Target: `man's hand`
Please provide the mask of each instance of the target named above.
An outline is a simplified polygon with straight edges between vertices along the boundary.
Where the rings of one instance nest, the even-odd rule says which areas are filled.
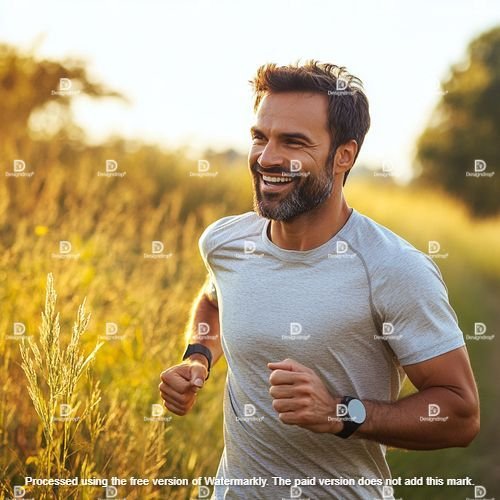
[[[291,425],[298,425],[314,432],[327,432],[334,433],[342,431],[343,423],[336,416],[336,407],[340,400],[331,394],[322,380],[313,370],[291,359],[286,359],[279,362],[271,362],[266,365],[272,370],[269,380],[271,386],[269,392],[274,399],[272,403],[273,408],[277,411],[282,422]]]
[[[208,362],[203,356],[199,357],[193,355],[183,363],[170,367],[161,374],[161,382],[159,385],[159,389],[166,408],[176,414],[182,416],[186,415],[192,408],[196,400],[197,393],[203,386],[208,373]]]

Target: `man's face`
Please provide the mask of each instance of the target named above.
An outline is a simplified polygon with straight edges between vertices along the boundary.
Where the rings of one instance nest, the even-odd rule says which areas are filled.
[[[287,221],[316,207],[324,202],[332,192],[333,184],[333,166],[331,161],[327,162],[330,145],[330,136],[327,126],[327,97],[316,93],[288,92],[266,95],[262,100],[257,111],[256,124],[251,128],[252,144],[248,158],[254,184],[254,209],[260,215],[269,219]]]

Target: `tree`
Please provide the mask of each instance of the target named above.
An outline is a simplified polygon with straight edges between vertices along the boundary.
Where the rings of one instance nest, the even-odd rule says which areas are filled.
[[[474,215],[481,216],[493,215],[498,212],[500,198],[497,193],[500,157],[500,26],[481,35],[470,43],[465,61],[451,67],[449,79],[443,85],[444,92],[433,114],[430,123],[417,142],[417,167],[420,171],[416,181],[440,186],[450,193],[463,199]]]
[[[83,62],[70,60],[62,62],[38,59],[34,53],[22,53],[12,46],[0,43],[0,152],[3,159],[9,158],[13,150],[23,149],[24,145],[31,140],[29,136],[34,130],[47,139],[61,132],[65,135],[83,137],[82,132],[73,122],[71,111],[71,101],[76,96],[86,96],[92,98],[112,97],[124,99],[120,94],[99,83],[92,82],[89,78]]]

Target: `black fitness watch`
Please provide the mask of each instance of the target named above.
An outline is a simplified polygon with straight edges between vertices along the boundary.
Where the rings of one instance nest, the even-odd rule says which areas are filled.
[[[198,353],[203,355],[207,358],[208,362],[208,372],[207,376],[205,380],[209,378],[212,361],[212,355],[210,350],[204,345],[199,343],[189,344],[183,356],[182,360],[184,360],[194,353]]]
[[[337,408],[337,416],[341,418],[343,422],[343,429],[334,435],[346,439],[355,432],[366,420],[366,409],[362,401],[356,398],[348,396],[344,396],[341,401],[341,411],[339,412]]]

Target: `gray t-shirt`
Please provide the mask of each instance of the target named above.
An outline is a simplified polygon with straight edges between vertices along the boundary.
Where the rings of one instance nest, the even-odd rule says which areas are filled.
[[[200,252],[210,274],[219,307],[222,347],[228,366],[224,397],[224,449],[217,472],[217,478],[225,480],[267,478],[267,486],[231,484],[215,486],[212,498],[238,499],[325,498],[362,499],[391,498],[380,486],[327,486],[318,484],[320,478],[384,479],[392,477],[385,458],[386,447],[373,441],[355,438],[343,439],[329,433],[316,433],[298,426],[283,424],[272,407],[267,362],[291,358],[316,371],[333,395],[390,402],[397,399],[404,376],[402,366],[424,361],[465,345],[463,336],[448,300],[447,291],[440,272],[433,260],[393,232],[353,209],[345,225],[326,243],[307,251],[286,250],[275,245],[268,236],[269,221],[253,212],[222,218],[206,228],[199,241]],[[294,489],[273,484],[273,476],[292,479],[311,478],[317,483]]]

